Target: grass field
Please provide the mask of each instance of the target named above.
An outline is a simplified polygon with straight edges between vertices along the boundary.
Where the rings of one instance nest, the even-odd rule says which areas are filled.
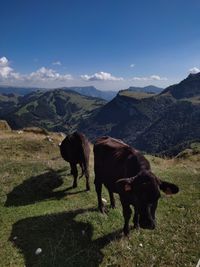
[[[132,230],[128,239],[122,235],[123,218],[120,203],[117,199],[117,208],[113,210],[109,209],[108,215],[102,215],[96,210],[97,204],[96,195],[93,184],[94,177],[93,170],[93,159],[91,155],[91,192],[85,192],[85,178],[80,179],[78,188],[71,190],[72,178],[69,174],[68,164],[60,158],[59,151],[57,144],[64,138],[56,134],[51,134],[52,142],[44,135],[38,134],[13,132],[13,133],[1,133],[0,138],[0,237],[0,267],[24,266],[45,267],[56,266],[60,267],[77,266],[83,267],[108,266],[113,267],[124,266],[157,267],[196,266],[200,256],[200,154],[194,154],[187,157],[169,160],[148,156],[154,172],[163,179],[179,184],[180,192],[172,197],[166,197],[162,195],[157,211],[157,227],[154,231],[146,230]],[[105,189],[102,196],[108,200],[108,195]],[[40,254],[35,253],[38,248],[42,249]]]

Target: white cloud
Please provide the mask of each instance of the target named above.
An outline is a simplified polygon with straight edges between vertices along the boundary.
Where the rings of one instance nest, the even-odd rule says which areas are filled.
[[[9,61],[6,57],[2,57],[1,59],[0,57],[0,82],[3,83],[14,83],[21,82],[26,84],[27,82],[30,83],[34,84],[34,82],[64,82],[69,80],[73,80],[73,79],[72,75],[68,74],[61,74],[52,69],[47,69],[49,68],[42,67],[34,72],[33,72],[29,74],[23,74],[15,72],[10,66],[10,62]]]
[[[165,81],[168,79],[165,77],[161,77],[158,75],[150,75],[152,76],[144,77],[134,77],[130,80],[137,81]]]
[[[168,79],[165,77],[161,77],[157,75],[152,75],[151,74],[150,79],[160,81],[165,81]]]
[[[167,81],[167,78],[161,77],[158,75],[145,76],[141,76],[130,78],[117,77],[110,73],[101,71],[90,75],[86,74],[84,75],[71,77],[73,75],[65,73],[61,73],[53,68],[42,67],[33,71],[30,73],[18,73],[12,66],[10,60],[4,56],[0,58],[0,84],[4,84],[18,86],[24,86],[51,87],[51,88],[59,86],[85,86],[85,82],[91,83],[95,86],[102,86],[108,89],[113,90],[129,87],[135,80],[134,84],[138,84],[139,86],[154,82],[158,84],[161,83],[163,84],[163,81]],[[198,71],[198,67],[193,70]],[[51,63],[58,63],[59,61]]]
[[[8,65],[8,61],[6,57],[2,57],[1,59],[0,57],[0,66],[7,66]]]
[[[189,72],[193,74],[199,73],[200,71],[200,69],[196,67],[192,67],[194,68],[189,69]]]
[[[71,80],[74,78],[69,74],[63,74],[65,75],[60,74],[54,70],[52,69],[48,69],[44,67],[41,67],[41,68],[34,72],[33,72],[25,77],[29,80],[44,81],[62,81]]]
[[[103,72],[99,72],[97,73],[96,73],[92,75],[81,75],[81,78],[86,81],[120,81],[125,80],[121,77],[117,77],[113,76],[109,73]]]
[[[61,66],[63,64],[59,61],[56,61],[51,64],[54,65]]]
[[[9,68],[9,63],[7,58],[6,57],[2,57],[1,59],[0,57],[0,78],[3,79],[8,78],[11,74],[13,71],[13,70],[10,66]]]
[[[135,64],[131,64],[130,67],[130,68],[134,68],[135,66]]]

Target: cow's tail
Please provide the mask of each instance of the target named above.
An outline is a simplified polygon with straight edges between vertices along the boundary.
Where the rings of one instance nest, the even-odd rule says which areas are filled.
[[[87,159],[83,159],[85,160],[81,163],[80,162],[81,172],[81,176],[80,174],[79,179],[83,177],[85,175],[87,177],[89,177],[89,173]]]

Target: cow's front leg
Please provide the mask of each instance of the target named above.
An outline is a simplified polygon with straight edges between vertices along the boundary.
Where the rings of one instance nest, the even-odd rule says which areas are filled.
[[[114,196],[112,190],[108,189],[109,192],[110,202],[112,208],[115,208],[115,201]]]
[[[133,220],[134,228],[137,229],[139,228],[139,214],[137,208],[134,207],[134,215]]]
[[[129,219],[130,221],[132,211],[130,207],[129,203],[126,202],[123,198],[124,197],[120,197],[121,202],[123,210],[124,222],[124,226],[123,231],[126,236],[129,234]]]
[[[102,184],[98,182],[95,182],[95,187],[97,195],[98,201],[98,208],[100,211],[100,212],[104,213],[105,209],[104,211],[104,205],[102,201],[101,195],[102,189]]]
[[[74,179],[73,184],[73,188],[76,188],[77,186],[77,182],[78,172],[76,164],[72,163],[70,163],[71,171],[72,176],[73,174]]]

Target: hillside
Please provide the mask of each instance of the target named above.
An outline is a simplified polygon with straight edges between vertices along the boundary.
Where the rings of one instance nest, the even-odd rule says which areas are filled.
[[[44,134],[10,132],[12,133],[1,133],[0,138],[1,153],[0,158],[0,233],[1,237],[0,248],[0,266],[5,267],[13,266],[20,267],[45,266],[52,267],[56,266],[63,267],[70,266],[93,267],[116,266],[122,267],[127,266],[140,266],[144,267],[155,266],[164,267],[169,266],[184,267],[195,267],[199,259],[200,217],[200,211],[199,194],[200,190],[199,183],[200,168],[199,163],[200,156],[195,149],[195,153],[184,153],[177,158],[169,160],[148,156],[154,173],[163,179],[178,184],[180,188],[180,192],[172,197],[167,197],[162,194],[156,213],[157,223],[156,229],[152,231],[141,229],[137,231],[132,228],[128,239],[122,236],[123,217],[118,196],[116,194],[116,209],[110,209],[109,201],[106,205],[108,209],[108,215],[101,215],[97,210],[97,204],[96,193],[94,188],[93,159],[92,154],[90,159],[91,191],[85,193],[85,178],[80,179],[76,189],[71,189],[72,179],[68,165],[60,156],[58,144],[64,137],[55,133],[49,133],[50,140]],[[108,201],[108,193],[103,187],[103,197]],[[37,248],[41,248],[41,253],[36,254]],[[132,227],[132,218],[130,223]]]
[[[185,148],[192,142],[200,139],[200,74],[192,74],[177,85],[171,86],[158,95],[148,93],[125,90],[120,91],[116,97],[104,106],[95,114],[86,121],[82,122],[80,128],[93,140],[100,135],[109,135],[120,138],[139,149],[149,153],[159,154],[163,154],[171,156],[179,153],[181,149]]]
[[[0,93],[0,117],[1,117],[9,113],[14,111],[18,104],[20,100],[20,96],[18,95],[16,95],[12,93],[8,94],[3,94],[1,95]]]
[[[148,128],[140,135],[135,139],[134,145],[144,151],[155,154],[156,153],[163,154],[169,156],[177,155],[180,151],[189,146],[189,144],[197,140],[200,141],[200,105],[195,105],[188,101],[180,101],[170,106],[161,116],[158,120],[157,120]]]
[[[162,113],[166,111],[167,107],[173,104],[175,100],[170,96],[152,96],[151,94],[143,93],[138,93],[126,91],[121,91],[115,98],[104,106],[95,114],[87,120],[82,122],[80,125],[80,129],[82,130],[93,140],[100,135],[110,135],[122,139],[130,144],[134,144],[136,137],[140,135],[146,129],[152,125],[152,123],[160,117]]]
[[[91,112],[96,110],[106,103],[105,101],[97,98],[87,97],[79,94],[70,90],[64,90],[58,89],[56,90],[51,90],[46,92],[36,91],[38,92],[33,92],[20,98],[20,100],[12,111],[5,114],[3,114],[2,118],[8,121],[12,128],[21,128],[31,126],[37,126],[45,128],[49,130],[69,132],[76,128],[79,123],[83,118],[87,118]]]

